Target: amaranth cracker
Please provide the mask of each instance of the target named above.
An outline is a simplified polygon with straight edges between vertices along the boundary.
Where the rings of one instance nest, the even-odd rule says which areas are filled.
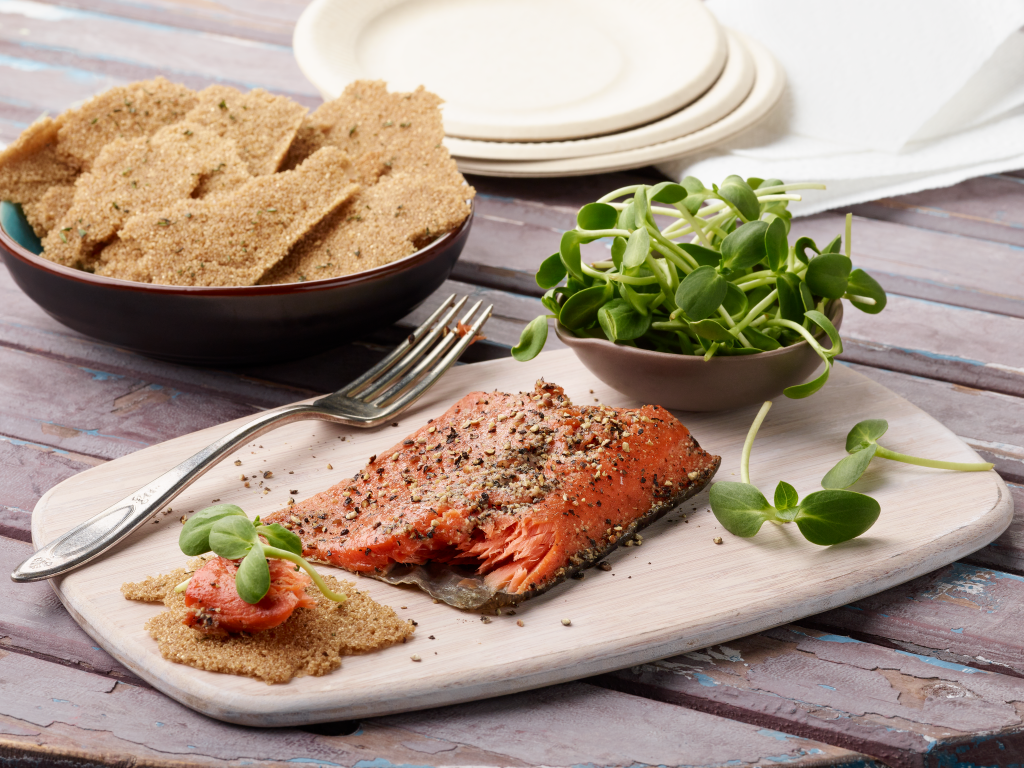
[[[459,174],[415,174],[397,172],[381,178],[376,185],[362,189],[347,205],[321,224],[294,247],[288,257],[268,273],[260,283],[269,284],[336,277],[378,267],[411,254],[440,235],[457,227],[469,213],[469,200],[474,193]]]
[[[106,146],[96,158],[90,171],[83,174],[76,182],[73,203],[56,227],[45,237],[43,256],[53,261],[67,265],[91,266],[97,251],[113,238],[129,217],[164,208],[176,201],[190,198],[205,179],[215,190],[218,186],[225,192],[246,182],[250,177],[232,142],[222,138],[208,128],[194,123],[181,122],[160,129],[151,137],[115,140]]]
[[[288,252],[293,245],[327,216],[344,204],[360,187],[349,182],[350,159],[342,152],[329,146],[316,153],[296,170],[256,177],[232,193],[213,200],[182,200],[157,212],[141,214],[128,219],[120,233],[121,243],[103,255],[96,273],[129,280],[172,285],[253,285]]]
[[[38,202],[51,187],[73,183],[79,170],[59,157],[56,149],[60,120],[43,117],[32,124],[11,144],[0,153],[0,199],[25,205]]]
[[[191,570],[179,570],[135,584],[123,584],[121,590],[126,598],[150,601],[163,600],[168,609],[149,620],[146,627],[165,659],[209,671],[254,677],[270,684],[287,682],[293,677],[325,674],[339,667],[342,656],[365,653],[403,642],[416,631],[413,624],[398,617],[392,608],[378,604],[349,581],[340,581],[328,575],[322,577],[332,590],[345,594],[348,599],[339,604],[328,599],[312,584],[305,589],[318,603],[311,609],[298,608],[281,626],[251,635],[245,633],[222,636],[206,635],[183,624],[187,612],[183,594],[174,592],[172,587],[190,576]]]
[[[76,186],[72,183],[55,185],[49,188],[38,201],[23,204],[23,210],[27,219],[32,226],[37,236],[43,239],[60,222],[72,205]]]
[[[365,152],[380,152],[386,164],[394,171],[418,172],[439,166],[456,172],[455,163],[442,143],[444,132],[440,106],[443,100],[421,87],[410,93],[388,93],[385,81],[357,81],[350,84],[338,98],[322,105],[309,116],[309,130],[304,131],[301,146],[296,146],[295,153],[300,154],[303,148],[314,149],[322,144],[339,147],[355,158]]]
[[[198,93],[198,102],[186,118],[206,125],[221,135],[236,141],[241,155],[248,165],[251,173],[256,176],[276,173],[280,167],[301,123],[307,112],[307,108],[282,96],[275,96],[262,89],[256,89],[244,94],[233,88],[222,85],[212,85]]]
[[[113,88],[92,98],[81,107],[62,114],[58,140],[58,149],[61,155],[84,170],[88,170],[103,148],[116,139],[129,139],[152,135],[167,125],[180,122],[196,103],[195,93],[184,85],[172,83],[161,77]]]

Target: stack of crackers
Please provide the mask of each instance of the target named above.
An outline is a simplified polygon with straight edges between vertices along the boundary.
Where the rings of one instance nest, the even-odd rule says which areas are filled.
[[[43,256],[59,264],[134,282],[196,286],[239,286],[284,283],[336,277],[372,269],[407,256],[462,223],[469,214],[474,190],[466,183],[444,146],[439,98],[421,88],[411,93],[389,93],[383,81],[355,81],[339,98],[311,112],[287,98],[258,89],[246,93],[218,84],[197,92],[158,78],[109,90],[59,117],[39,119],[0,155],[0,199],[18,203],[43,243]]]

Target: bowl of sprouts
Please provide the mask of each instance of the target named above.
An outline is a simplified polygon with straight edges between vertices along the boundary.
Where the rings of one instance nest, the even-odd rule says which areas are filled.
[[[678,410],[715,411],[741,407],[783,395],[793,398],[809,397],[826,384],[835,358],[842,352],[841,326],[844,299],[859,310],[875,315],[884,309],[887,295],[875,279],[851,263],[851,215],[847,215],[845,231],[823,246],[808,237],[794,237],[788,202],[801,199],[798,191],[824,188],[822,184],[730,176],[710,189],[697,179],[622,187],[579,209],[576,228],[563,233],[558,251],[540,263],[536,276],[546,313],[528,323],[512,353],[517,360],[530,360],[543,349],[552,319],[558,336],[600,380],[627,395]],[[610,245],[607,259],[584,262],[581,245],[601,240]]]

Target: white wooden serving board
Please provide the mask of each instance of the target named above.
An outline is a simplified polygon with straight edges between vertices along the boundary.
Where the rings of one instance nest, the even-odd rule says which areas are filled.
[[[142,626],[163,607],[123,600],[118,587],[181,566],[186,560],[177,547],[180,514],[216,500],[239,504],[251,516],[279,509],[294,488],[302,499],[356,473],[371,454],[380,454],[470,390],[530,390],[538,377],[561,384],[576,403],[636,404],[594,379],[569,350],[545,353],[532,362],[495,361],[454,368],[394,427],[363,431],[310,422],[285,426],[229,457],[172,503],[175,512],[143,527],[106,556],[51,584],[72,615],[103,648],[156,688],[184,704],[219,719],[256,726],[282,726],[380,715],[494,696],[588,676],[724,642],[848,603],[931,571],[987,544],[1008,527],[1013,505],[1005,484],[995,473],[953,473],[877,460],[856,487],[879,500],[883,513],[874,527],[859,539],[827,549],[809,543],[791,526],[766,525],[755,539],[741,539],[724,532],[708,510],[706,491],[646,530],[642,547],[621,548],[609,557],[614,571],[588,570],[584,581],[570,581],[484,625],[479,616],[436,603],[418,589],[388,585],[368,578],[356,579],[360,588],[420,625],[409,643],[343,661],[341,668],[323,677],[304,677],[276,687],[246,678],[200,671],[164,660]],[[802,496],[820,488],[820,478],[844,453],[845,434],[864,418],[886,418],[891,427],[883,443],[894,450],[950,460],[977,461],[977,455],[940,423],[892,392],[843,366],[837,366],[827,387],[807,400],[778,399],[761,429],[752,456],[751,479],[770,499],[778,479],[791,482]],[[33,514],[33,539],[38,547],[125,495],[224,433],[234,422],[171,440],[74,476],[47,492]],[[721,414],[680,415],[703,447],[724,457],[718,479],[737,480],[742,441],[757,407]],[[242,487],[238,474],[272,469],[269,494]],[[338,577],[356,578],[324,566]]]

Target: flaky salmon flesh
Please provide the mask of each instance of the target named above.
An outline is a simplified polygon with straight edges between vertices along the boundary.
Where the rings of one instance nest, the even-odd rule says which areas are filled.
[[[303,556],[388,580],[388,574],[406,566],[423,566],[434,575],[440,566],[477,577],[453,582],[484,589],[485,599],[453,599],[448,590],[431,591],[428,577],[409,579],[447,602],[464,607],[498,607],[516,603],[545,590],[598,560],[684,499],[705,487],[720,466],[720,457],[704,452],[683,424],[663,408],[649,405],[634,409],[572,405],[561,387],[541,380],[530,393],[472,392],[384,454],[371,457],[367,466],[354,477],[265,519],[288,527],[303,539]]]

